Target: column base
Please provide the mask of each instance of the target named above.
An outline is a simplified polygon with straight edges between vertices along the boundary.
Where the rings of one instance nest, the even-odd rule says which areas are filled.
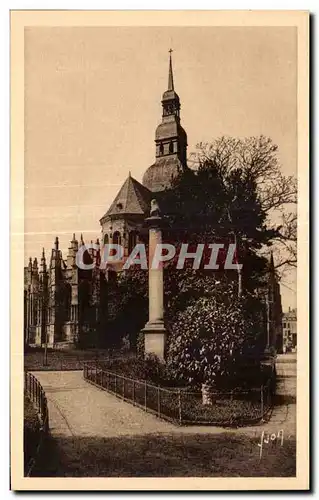
[[[164,325],[164,321],[158,321],[154,322],[148,322],[143,329],[142,332],[144,335],[144,354],[153,354],[157,356],[161,360],[165,360],[165,351],[166,345],[167,331]]]

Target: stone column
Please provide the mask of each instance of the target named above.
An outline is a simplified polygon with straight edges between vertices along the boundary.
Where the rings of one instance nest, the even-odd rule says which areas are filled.
[[[144,334],[145,354],[154,354],[159,358],[163,360],[165,356],[165,349],[167,332],[164,323],[164,296],[163,273],[163,267],[161,262],[154,270],[152,267],[153,258],[157,244],[161,244],[162,240],[162,219],[159,214],[153,215],[151,211],[151,217],[147,218],[146,222],[149,228],[149,320],[142,331]]]

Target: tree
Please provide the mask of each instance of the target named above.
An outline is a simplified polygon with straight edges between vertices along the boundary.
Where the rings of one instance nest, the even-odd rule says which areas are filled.
[[[296,245],[297,237],[297,219],[296,215],[297,193],[297,179],[292,176],[285,176],[282,172],[278,157],[278,146],[274,144],[270,138],[262,136],[242,139],[227,137],[218,138],[210,143],[198,143],[197,152],[193,154],[193,159],[200,169],[202,165],[208,165],[217,171],[227,190],[232,193],[234,184],[234,174],[240,180],[238,188],[242,183],[242,187],[249,186],[249,190],[254,189],[259,206],[259,216],[267,230],[266,234],[259,225],[259,227],[264,233],[265,239],[264,243],[273,244],[279,249],[280,258],[275,266],[282,272],[289,266],[296,267],[297,259]]]
[[[269,245],[272,239],[279,236],[276,229],[268,227],[266,222],[267,216],[263,207],[256,177],[251,176],[249,171],[228,157],[231,167],[227,163],[225,159],[221,162],[218,156],[210,158],[201,156],[197,171],[189,169],[181,172],[174,181],[172,189],[163,193],[161,202],[167,217],[169,227],[168,240],[176,245],[177,242],[198,243],[222,243],[227,247],[231,244],[236,244],[236,261],[244,265],[244,277],[238,267],[238,292],[240,296],[243,281],[251,290],[259,287],[262,274],[267,272],[267,261],[259,252],[265,245]],[[239,147],[240,141],[233,141],[231,145]]]

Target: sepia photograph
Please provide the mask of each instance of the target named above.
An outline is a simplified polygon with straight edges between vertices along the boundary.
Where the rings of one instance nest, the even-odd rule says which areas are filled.
[[[14,393],[12,412],[15,489],[128,489],[284,490],[309,488],[308,441],[308,227],[308,13],[300,11],[272,12],[169,12],[17,11],[11,13],[12,207],[11,249],[15,298],[11,324],[12,389]]]

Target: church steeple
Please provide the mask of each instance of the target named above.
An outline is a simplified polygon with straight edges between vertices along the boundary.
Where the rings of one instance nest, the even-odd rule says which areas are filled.
[[[172,55],[172,51],[173,52],[171,48],[169,51],[170,55],[169,60],[169,69],[168,86],[168,90],[170,91],[174,91],[174,84],[173,75],[172,64],[172,60],[171,53]]]
[[[168,84],[168,88],[164,93],[162,98],[163,114],[163,118],[171,116],[175,118],[179,124],[180,118],[180,100],[178,95],[175,91],[174,87],[174,83],[172,63],[172,48],[169,51],[169,65]]]
[[[182,168],[187,168],[187,136],[185,131],[180,124],[180,100],[178,95],[175,90],[174,83],[172,57],[172,49],[169,49],[169,56],[168,87],[162,97],[162,121],[156,130],[155,136],[156,152],[156,161],[145,173],[143,179],[143,184],[149,189],[154,192],[163,190],[170,187],[172,180]]]

